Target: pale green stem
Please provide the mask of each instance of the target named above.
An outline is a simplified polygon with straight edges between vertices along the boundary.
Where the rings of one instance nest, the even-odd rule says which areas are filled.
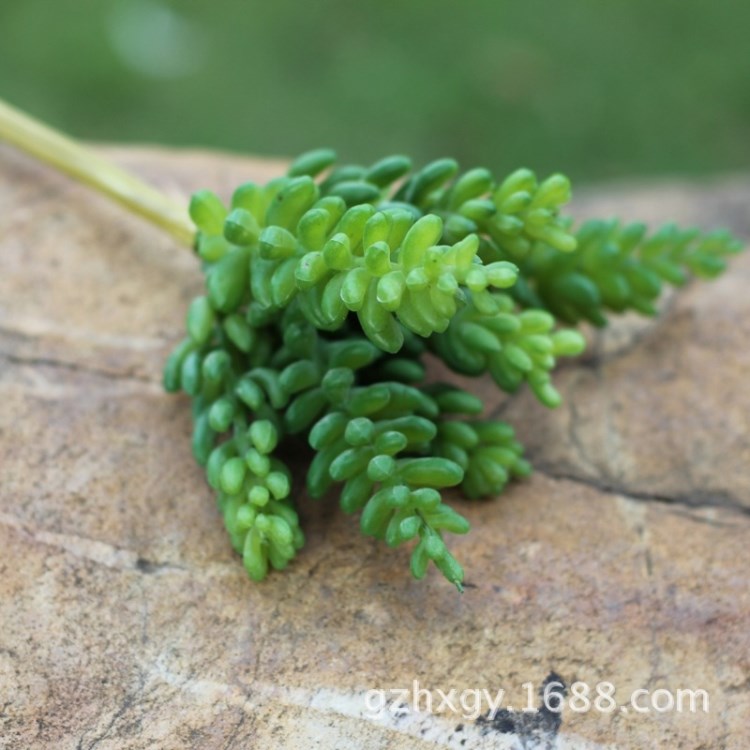
[[[0,100],[0,139],[7,141],[23,151],[107,195],[135,213],[147,219],[167,231],[182,243],[192,247],[196,231],[186,209],[149,185],[85,148],[70,138]]]

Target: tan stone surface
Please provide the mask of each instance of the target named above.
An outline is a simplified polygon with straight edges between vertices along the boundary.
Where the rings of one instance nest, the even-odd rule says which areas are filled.
[[[6,149],[0,149],[0,748],[153,748],[589,748],[747,748],[750,744],[750,387],[750,255],[740,258],[721,281],[680,291],[657,321],[622,321],[595,339],[592,354],[561,369],[557,381],[567,400],[558,412],[548,412],[526,395],[495,403],[517,426],[540,470],[494,503],[458,503],[475,528],[452,546],[467,568],[470,587],[461,597],[434,574],[421,584],[408,577],[406,551],[393,552],[359,536],[356,521],[337,513],[334,502],[304,507],[308,544],[290,571],[253,585],[229,547],[209,490],[190,456],[187,401],[161,393],[161,361],[181,331],[186,303],[202,283],[196,261],[156,231],[85,190]],[[549,714],[487,727],[448,713],[370,717],[364,701],[367,689],[410,688],[414,679],[431,690],[507,689],[505,704],[523,705],[525,681],[538,688],[552,672],[567,683],[611,681],[623,706],[634,689],[706,689],[710,713],[564,712],[559,728]],[[575,211],[730,225],[747,236],[750,181],[737,179],[693,189],[670,185],[633,189],[626,186],[582,196]],[[232,156],[111,148],[114,158],[175,195],[210,185],[226,195],[241,180],[271,175],[277,166]]]

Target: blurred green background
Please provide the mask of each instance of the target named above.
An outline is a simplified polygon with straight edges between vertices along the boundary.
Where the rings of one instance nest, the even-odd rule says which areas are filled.
[[[544,172],[562,170],[576,181],[659,174],[705,174],[750,168],[750,0],[464,0],[344,1],[138,0],[0,0],[0,96],[82,138],[207,146],[271,155],[287,155],[320,145],[333,145],[346,160],[367,161],[391,152],[411,153],[417,162],[453,154],[467,167],[482,164],[502,171],[525,165]]]

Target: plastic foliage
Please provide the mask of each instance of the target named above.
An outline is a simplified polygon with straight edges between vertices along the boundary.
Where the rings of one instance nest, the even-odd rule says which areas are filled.
[[[263,185],[239,185],[227,206],[210,190],[194,194],[187,213],[167,196],[55,130],[0,100],[0,138],[110,197],[195,249],[205,271],[205,293],[192,301],[186,315],[186,337],[176,345],[164,368],[165,389],[183,392],[192,399],[193,451],[215,493],[232,544],[255,581],[289,565],[305,542],[294,497],[319,498],[337,491],[343,511],[358,514],[361,531],[394,547],[409,545],[412,576],[422,579],[431,563],[461,591],[465,571],[447,548],[445,534],[467,534],[469,521],[447,503],[460,492],[467,498],[496,497],[511,479],[526,476],[532,471],[510,424],[488,417],[477,395],[426,377],[429,358],[464,376],[485,376],[510,394],[527,385],[543,405],[556,408],[562,400],[550,379],[558,358],[580,355],[586,342],[577,324],[605,325],[610,314],[631,311],[653,316],[664,284],[681,286],[691,277],[714,278],[743,245],[724,231],[708,233],[668,225],[650,235],[641,224],[591,220],[578,227],[562,212],[571,195],[569,180],[559,173],[540,180],[527,168],[499,178],[483,167],[461,173],[454,159],[439,159],[414,172],[406,156],[389,156],[369,166],[335,164],[335,153],[325,148],[301,155],[284,175]],[[288,459],[304,443],[309,452],[305,491],[298,485]]]
[[[193,402],[193,451],[215,493],[232,543],[252,579],[262,580],[271,568],[284,569],[305,542],[295,507],[292,472],[285,460],[285,444],[302,438],[311,449],[305,492],[317,499],[337,490],[343,511],[358,514],[362,533],[382,540],[389,546],[411,545],[411,575],[422,579],[431,561],[460,591],[465,573],[446,545],[445,534],[467,534],[470,523],[446,502],[453,486],[469,498],[493,497],[512,479],[530,474],[511,425],[484,417],[481,399],[452,385],[425,383],[425,356],[437,357],[458,374],[477,376],[487,373],[501,390],[511,393],[526,383],[545,406],[556,407],[562,399],[550,381],[557,359],[581,354],[586,340],[573,326],[583,321],[605,325],[608,313],[632,310],[652,316],[664,284],[683,285],[691,275],[712,279],[724,269],[727,256],[740,250],[742,244],[724,232],[706,234],[669,225],[649,236],[644,225],[592,220],[578,228],[560,211],[570,199],[570,184],[561,174],[540,181],[525,168],[498,180],[486,168],[460,173],[453,159],[440,159],[413,173],[408,158],[393,155],[369,166],[334,166],[335,153],[322,149],[299,156],[286,175],[261,186],[250,182],[237,188],[228,207],[210,190],[194,194],[189,212],[198,229],[195,248],[206,273],[206,291],[188,307],[186,338],[176,346],[165,367],[166,390],[186,392]]]

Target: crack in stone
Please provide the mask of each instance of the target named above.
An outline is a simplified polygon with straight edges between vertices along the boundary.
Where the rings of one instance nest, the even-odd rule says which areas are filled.
[[[540,474],[554,481],[568,481],[586,486],[609,495],[618,495],[630,500],[641,502],[653,502],[661,504],[690,510],[717,509],[732,511],[740,515],[750,517],[750,508],[742,504],[739,500],[729,493],[723,490],[713,492],[707,490],[691,495],[666,495],[655,493],[643,492],[619,486],[606,480],[578,475],[571,472],[562,472],[541,464],[534,464],[534,469]],[[707,519],[695,519],[703,521]]]
[[[132,550],[115,546],[105,542],[77,535],[31,529],[19,519],[7,514],[0,514],[0,524],[16,530],[32,541],[67,552],[76,557],[113,569],[133,571],[146,575],[150,575],[165,571],[189,571],[187,567],[181,564],[148,560]]]
[[[146,575],[151,575],[156,574],[162,571],[187,571],[190,569],[185,566],[173,563],[156,561],[150,560],[142,557],[138,557],[133,568]]]
[[[93,750],[104,740],[109,738],[113,729],[119,720],[132,708],[138,705],[138,699],[143,695],[146,679],[145,674],[139,670],[136,687],[125,695],[120,705],[111,717],[107,725],[102,732],[95,736],[84,750]],[[87,730],[83,731],[75,750],[83,750],[83,743]]]
[[[654,611],[649,607],[645,607],[642,612],[649,631],[650,643],[650,649],[648,653],[649,675],[644,686],[651,690],[660,676],[660,670],[662,655],[658,636],[659,630],[654,618]],[[654,577],[653,561],[649,544],[648,524],[645,506],[641,503],[638,507],[640,517],[633,528],[643,555],[644,570],[648,587],[653,595],[657,595]],[[619,502],[629,502],[628,498],[624,496]]]
[[[0,359],[15,365],[35,367],[47,367],[66,370],[70,372],[87,374],[109,380],[118,380],[142,383],[150,385],[158,385],[158,381],[146,376],[130,373],[111,371],[85,365],[81,363],[73,362],[51,358],[37,357],[26,358],[0,351]]]
[[[221,750],[230,750],[235,746],[235,742],[249,715],[245,711],[241,711],[239,720],[232,729],[228,736],[226,741]]]

